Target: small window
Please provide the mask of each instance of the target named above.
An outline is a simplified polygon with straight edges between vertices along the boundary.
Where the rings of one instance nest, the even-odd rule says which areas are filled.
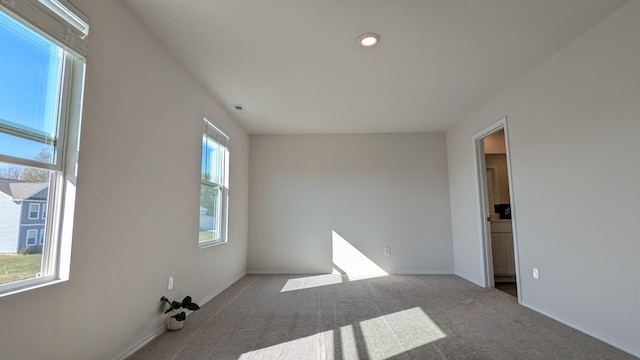
[[[40,229],[39,245],[40,244],[41,246],[44,242],[45,229]]]
[[[44,219],[46,219],[47,209],[47,204],[43,204],[42,207],[42,214],[41,218]]]
[[[206,119],[204,119],[204,128],[202,140],[201,176],[200,199],[199,232],[199,243],[201,247],[227,242],[227,224],[228,184],[228,169],[229,157],[228,142],[229,138],[222,130]]]
[[[27,230],[26,245],[27,246],[35,246],[36,244],[37,239],[38,235],[38,230],[34,229],[29,229],[31,230]]]
[[[31,219],[37,219],[39,218],[40,208],[40,204],[36,204],[32,203],[33,204],[29,204],[29,214],[28,218]]]

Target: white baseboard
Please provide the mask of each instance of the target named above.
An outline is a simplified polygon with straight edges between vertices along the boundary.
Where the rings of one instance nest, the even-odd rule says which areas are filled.
[[[148,336],[144,339],[138,343],[134,345],[119,355],[113,358],[115,360],[122,360],[126,359],[134,354],[152,341],[156,338],[163,334],[166,330],[166,326],[162,325],[161,327],[155,330]],[[196,303],[203,305],[205,304],[226,289],[245,276],[246,276],[246,272],[243,272],[225,284],[221,287],[215,290],[204,298]]]
[[[141,349],[166,331],[166,326],[162,325],[161,327],[153,331],[150,335],[140,342],[134,345],[119,355],[113,358],[113,360],[122,360],[126,359],[131,356],[139,350]]]
[[[247,274],[256,275],[310,275],[325,274],[326,272],[325,273],[321,272],[297,272],[273,270],[249,270],[248,269]]]
[[[220,288],[214,291],[208,295],[198,303],[203,305],[207,303],[208,302],[232,285],[247,275],[247,272],[243,272],[235,277]]]
[[[479,279],[475,279],[474,277],[469,274],[462,273],[457,271],[454,271],[454,275],[455,275],[476,285],[484,288],[488,287],[483,283],[483,280]]]
[[[284,271],[262,270],[248,270],[246,274],[257,275],[308,275],[331,274],[327,272],[298,272]],[[455,275],[453,271],[446,270],[440,271],[415,271],[410,270],[406,271],[390,273],[388,275]]]
[[[621,344],[616,341],[600,335],[595,333],[592,331],[576,325],[569,321],[563,319],[559,316],[555,314],[548,311],[543,310],[533,305],[527,303],[523,301],[521,305],[541,314],[561,323],[583,333],[601,341],[618,349],[636,357],[640,358],[640,351],[637,349],[631,349],[626,346]]]
[[[407,271],[403,271],[391,273],[388,275],[456,275],[450,270],[445,270],[423,271],[419,271],[405,270]]]

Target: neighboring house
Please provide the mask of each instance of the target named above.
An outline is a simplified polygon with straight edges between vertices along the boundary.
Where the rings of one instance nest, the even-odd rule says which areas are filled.
[[[41,182],[37,183],[6,179],[0,178],[0,254],[15,254],[25,247],[29,247],[37,252],[41,251],[44,238],[46,215],[47,209],[48,183]]]
[[[199,227],[201,231],[208,230],[213,230],[214,226],[214,218],[206,208],[201,206],[200,209],[200,216]]]

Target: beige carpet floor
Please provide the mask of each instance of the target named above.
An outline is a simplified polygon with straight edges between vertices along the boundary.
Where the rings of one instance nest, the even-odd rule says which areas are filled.
[[[226,359],[241,360],[274,359],[316,360],[369,359],[467,359],[471,360],[558,359],[637,359],[630,355],[517,304],[516,298],[496,289],[484,289],[455,276],[395,275],[367,279],[338,274],[312,276],[250,275],[243,278],[189,316],[182,330],[164,333],[130,358],[135,360],[192,359]]]

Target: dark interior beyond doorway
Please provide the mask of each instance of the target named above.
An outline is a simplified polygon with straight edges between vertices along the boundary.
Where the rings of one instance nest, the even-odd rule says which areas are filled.
[[[517,287],[515,282],[496,282],[495,284],[495,288],[499,290],[507,293],[515,297],[517,297]]]

